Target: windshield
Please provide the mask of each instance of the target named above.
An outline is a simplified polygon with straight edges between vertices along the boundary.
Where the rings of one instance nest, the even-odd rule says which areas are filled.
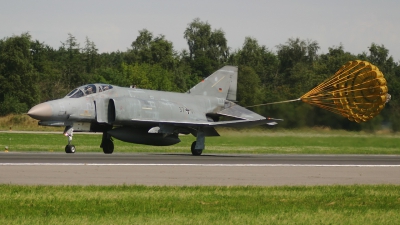
[[[76,89],[72,90],[69,94],[68,92],[67,96],[70,96],[78,90],[79,89]]]
[[[70,92],[66,95],[66,97],[73,98],[80,98],[80,97],[96,93],[97,92],[102,92],[107,91],[113,88],[113,86],[108,84],[88,84],[75,89]]]
[[[78,90],[76,93],[71,96],[71,98],[79,98],[85,95],[84,94],[81,90]]]

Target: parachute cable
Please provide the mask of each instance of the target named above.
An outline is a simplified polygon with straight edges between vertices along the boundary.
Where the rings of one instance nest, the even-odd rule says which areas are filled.
[[[244,107],[246,108],[250,108],[254,107],[267,105],[278,104],[290,102],[300,101],[302,99],[300,98],[297,99],[289,100],[276,102],[268,103],[261,104],[249,106]]]

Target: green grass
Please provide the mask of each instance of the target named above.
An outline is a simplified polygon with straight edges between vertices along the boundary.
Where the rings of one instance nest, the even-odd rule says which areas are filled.
[[[206,148],[204,152],[210,154],[215,153],[264,154],[400,154],[400,134],[373,134],[339,131],[310,130],[288,131],[283,130],[279,131],[269,131],[261,130],[219,130],[221,137],[210,137],[206,138]],[[63,152],[68,139],[60,133],[58,134],[24,134],[12,133],[0,133],[0,147],[4,149],[7,145],[10,151],[32,151]],[[180,136],[182,142],[176,145],[159,147],[133,144],[122,142],[115,139],[115,152],[153,152],[176,153],[186,153],[190,152],[190,145],[195,139],[192,135]],[[76,145],[78,152],[101,152],[100,145],[101,139],[101,135],[75,133],[72,144]]]
[[[30,186],[0,185],[0,224],[400,224],[400,186],[390,185],[321,186],[275,187],[182,187],[110,186]]]
[[[143,186],[34,186],[0,185],[0,224],[364,224],[400,224],[400,186],[396,185],[303,186],[265,187],[246,186],[242,187],[216,187],[195,186],[191,187]],[[400,134],[373,134],[325,130],[269,131],[261,130],[219,130],[221,137],[206,138],[206,153],[279,154],[400,154]],[[9,146],[9,151],[63,151],[67,140],[61,133],[57,134],[22,134],[9,132],[0,134],[0,147]],[[181,137],[182,142],[173,146],[159,147],[131,144],[115,140],[115,152],[164,152],[169,153],[184,152],[189,154],[190,143],[196,139],[189,135]],[[102,152],[99,147],[101,135],[75,133],[73,141],[79,152]]]
[[[0,117],[0,130],[14,130],[35,131],[58,131],[62,132],[64,128],[62,127],[54,127],[42,126],[38,126],[38,120],[36,120],[30,117],[26,114],[11,114],[9,115]]]

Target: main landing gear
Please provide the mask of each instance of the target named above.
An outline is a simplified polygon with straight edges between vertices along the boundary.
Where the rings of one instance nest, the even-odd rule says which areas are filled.
[[[196,143],[198,142],[194,141],[191,146],[191,149],[192,155],[196,156],[200,156],[202,153],[203,149],[196,149]]]
[[[65,152],[68,153],[75,153],[76,149],[74,145],[71,144],[72,140],[73,132],[73,127],[69,126],[67,126],[64,131],[64,135],[68,137],[68,145],[65,146]]]
[[[111,136],[106,132],[108,131],[104,131],[103,134],[102,138],[102,142],[100,146],[105,154],[112,154],[114,150],[114,145]]]
[[[196,139],[197,140],[193,142],[191,146],[191,151],[193,156],[200,156],[205,147],[205,134],[203,130],[201,129],[200,128],[197,132]]]

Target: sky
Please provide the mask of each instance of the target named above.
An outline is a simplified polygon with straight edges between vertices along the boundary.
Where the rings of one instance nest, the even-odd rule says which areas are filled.
[[[355,54],[360,54],[367,51],[372,42],[386,47],[396,62],[400,61],[400,12],[400,0],[337,0],[333,1],[319,0],[299,0],[295,1],[279,0],[166,0],[111,0],[0,0],[0,39],[29,32],[33,39],[42,42],[55,48],[61,47],[61,43],[66,41],[69,33],[76,37],[82,48],[87,37],[95,43],[100,52],[126,51],[139,34],[139,30],[146,29],[156,36],[162,34],[167,40],[172,42],[175,50],[189,49],[183,34],[189,23],[196,18],[209,23],[213,29],[222,29],[228,42],[228,46],[234,51],[242,47],[246,36],[257,39],[260,44],[275,52],[277,45],[286,43],[289,38],[317,41],[320,47],[319,54],[328,53],[328,48],[342,45],[345,51]]]

